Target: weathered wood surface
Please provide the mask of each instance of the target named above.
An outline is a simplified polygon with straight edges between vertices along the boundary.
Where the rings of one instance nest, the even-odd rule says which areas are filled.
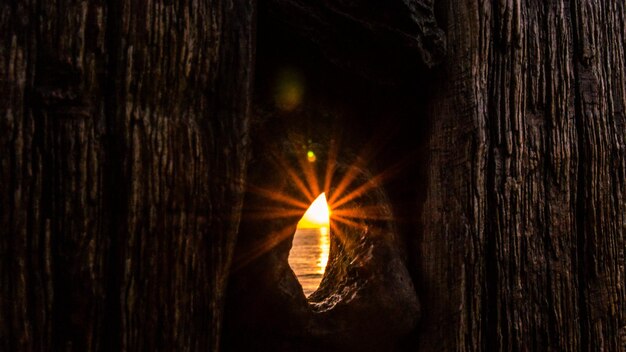
[[[8,351],[55,350],[214,350],[218,347],[224,286],[240,213],[246,154],[247,126],[252,68],[252,29],[254,10],[252,1],[192,1],[184,3],[165,1],[48,1],[22,0],[0,3],[0,295],[0,349]]]
[[[424,308],[420,336],[420,351],[526,350],[585,351],[626,351],[626,286],[624,260],[626,229],[626,131],[624,109],[626,105],[625,6],[622,1],[449,1],[445,10],[448,51],[446,61],[440,71],[439,91],[429,115],[432,120],[430,180],[422,220],[422,235],[418,252],[421,298]]]
[[[161,0],[124,1],[21,0],[0,2],[0,350],[216,350],[219,344],[224,286],[239,220],[246,162],[247,126],[254,48],[254,1],[173,2]],[[405,345],[423,351],[521,350],[590,351],[626,351],[626,116],[625,6],[623,1],[441,0],[434,3],[446,35],[446,53],[436,75],[428,118],[432,123],[426,200],[415,213],[421,218],[412,257],[418,293],[423,309],[417,338]],[[380,53],[366,58],[367,46],[346,47],[352,36],[375,39],[375,49],[388,48],[387,43],[418,37],[415,66],[432,67],[442,58],[443,39],[432,18],[433,1],[400,1],[382,6],[393,13],[388,17],[361,7],[371,3],[346,1],[316,5],[300,0],[272,0],[276,13],[299,14],[300,30],[334,62],[377,81],[404,71],[408,58],[389,59]],[[297,7],[325,12],[324,22],[310,12],[297,12]],[[394,183],[415,182],[410,176],[400,174]],[[335,25],[347,32],[334,38]],[[399,50],[392,55],[410,54],[411,50]]]

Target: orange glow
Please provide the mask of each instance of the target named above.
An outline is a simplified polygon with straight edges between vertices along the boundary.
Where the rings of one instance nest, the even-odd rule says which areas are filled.
[[[293,136],[293,150],[299,152],[296,164],[286,158],[277,154],[276,162],[283,170],[291,185],[297,194],[282,193],[260,185],[248,185],[250,191],[263,198],[267,199],[269,204],[252,209],[248,216],[258,221],[287,220],[284,227],[277,229],[262,242],[249,249],[238,258],[234,264],[236,270],[270,250],[290,236],[294,236],[293,245],[289,258],[289,264],[298,276],[297,265],[304,265],[309,272],[303,277],[312,282],[312,275],[320,281],[328,260],[330,227],[329,220],[331,215],[338,226],[333,227],[333,236],[342,243],[347,239],[341,228],[363,228],[365,220],[390,220],[392,215],[376,204],[366,205],[350,204],[391,178],[413,159],[413,155],[408,155],[397,163],[377,174],[369,175],[365,182],[361,181],[362,172],[380,147],[379,139],[365,145],[351,165],[347,166],[340,178],[336,173],[341,142],[338,136],[331,137],[325,154],[320,148],[315,151],[301,143],[297,136]],[[293,230],[293,221],[306,210],[305,214],[297,224],[295,236]],[[293,263],[298,255],[300,255],[299,263]],[[313,291],[304,290],[306,295]],[[298,275],[304,288],[303,279]]]
[[[329,220],[330,212],[324,192],[314,200],[297,225],[288,259],[289,264],[301,284],[304,293],[307,297],[317,290],[325,272],[329,257],[330,244],[329,231]]]
[[[330,212],[324,192],[318,196],[305,213],[300,221],[297,226],[298,229],[309,228],[324,228],[328,229],[329,225],[329,220]]]
[[[320,250],[320,254],[317,260],[318,274],[323,275],[325,271],[328,262],[329,256],[330,243],[328,229],[327,227],[321,227],[320,230],[320,242],[319,246]]]

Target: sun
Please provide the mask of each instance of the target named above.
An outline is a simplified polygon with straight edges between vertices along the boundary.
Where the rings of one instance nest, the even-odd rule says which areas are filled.
[[[329,223],[330,211],[327,202],[326,197],[324,192],[318,196],[305,213],[300,221],[297,226],[299,228],[329,228]]]

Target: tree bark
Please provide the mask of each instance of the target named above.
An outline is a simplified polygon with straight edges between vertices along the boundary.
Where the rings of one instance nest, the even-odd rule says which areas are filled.
[[[248,147],[248,114],[252,92],[256,1],[225,0],[174,2],[163,0],[122,1],[21,0],[0,2],[0,351],[51,350],[219,350],[226,282],[242,207]],[[414,171],[397,175],[389,193],[394,210],[419,203],[411,212],[418,223],[412,232],[403,224],[422,314],[416,335],[403,345],[407,350],[438,351],[511,350],[626,351],[626,53],[626,5],[620,0],[479,0],[406,0],[384,3],[382,12],[367,1],[327,2],[272,0],[277,13],[300,15],[284,21],[294,24],[336,64],[388,85],[401,78],[412,59],[424,73],[442,60],[429,81],[428,112],[420,117],[429,121],[425,187]],[[405,58],[388,58],[362,42],[363,38],[374,38],[375,49],[404,48],[392,52]],[[409,202],[400,185],[415,185],[427,193]],[[402,133],[421,135],[425,132],[407,123]],[[397,146],[420,147],[421,140],[401,140]],[[438,26],[445,30],[446,54]],[[311,15],[310,8],[326,17]],[[380,157],[372,163],[386,165]]]
[[[431,163],[427,197],[421,217],[422,231],[417,251],[420,295],[424,308],[419,340],[422,351],[525,350],[594,351],[626,351],[626,298],[624,257],[626,229],[625,174],[626,169],[625,118],[626,95],[624,2],[617,1],[449,1],[445,10],[448,50],[446,62],[440,70],[439,91],[429,115],[434,125],[430,140]]]
[[[0,166],[0,350],[217,350],[219,342],[224,286],[239,220],[247,152],[247,130],[253,50],[252,30],[254,9],[251,1],[211,1],[182,3],[165,1],[50,1],[24,0],[1,3],[0,20]]]

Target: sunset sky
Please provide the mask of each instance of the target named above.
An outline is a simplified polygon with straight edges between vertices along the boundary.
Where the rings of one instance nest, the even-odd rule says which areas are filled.
[[[300,221],[297,226],[299,228],[329,228],[329,216],[330,212],[328,208],[327,201],[324,193],[322,193],[311,205],[305,213],[303,217]]]

